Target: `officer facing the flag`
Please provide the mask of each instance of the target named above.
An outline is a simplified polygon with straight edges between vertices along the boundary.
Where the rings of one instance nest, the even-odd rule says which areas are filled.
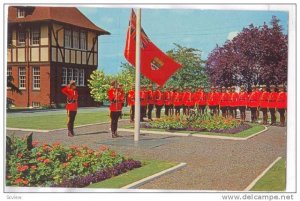
[[[68,135],[69,137],[73,137],[75,135],[74,132],[74,123],[77,112],[78,104],[78,93],[76,89],[76,82],[73,80],[71,80],[68,86],[65,87],[61,90],[63,94],[65,94],[67,97],[66,109],[67,111],[68,121],[67,125],[68,129]]]
[[[276,102],[276,107],[280,115],[280,126],[282,126],[282,128],[285,124],[285,116],[287,105],[287,95],[284,89],[284,85],[279,85],[279,91]]]
[[[239,101],[238,101],[240,113],[240,117],[243,123],[244,121],[245,123],[246,115],[246,109],[248,101],[248,94],[245,90],[244,84],[243,86],[242,84],[241,89],[239,95]]]
[[[276,108],[276,103],[278,95],[278,94],[275,90],[275,85],[271,85],[270,88],[270,92],[271,90],[269,97],[268,103],[268,107],[270,112],[271,118],[271,124],[269,125],[274,125],[276,122],[276,114],[275,116]]]
[[[127,97],[127,101],[128,105],[130,108],[130,121],[131,123],[134,122],[134,118],[135,106],[135,85],[132,85],[132,86],[128,93]]]
[[[122,92],[117,85],[117,81],[112,81],[111,84],[111,88],[109,89],[107,94],[110,102],[110,108],[109,106],[110,111],[111,125],[112,138],[115,138],[120,136],[117,133],[118,121],[121,115],[123,99],[122,98]]]
[[[152,117],[152,113],[154,106],[155,102],[153,90],[153,85],[151,84],[149,85],[148,86],[148,99],[147,114],[148,120],[153,121]]]

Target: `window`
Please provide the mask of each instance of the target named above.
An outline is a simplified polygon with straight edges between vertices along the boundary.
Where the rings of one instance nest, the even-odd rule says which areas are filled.
[[[8,36],[7,45],[10,46],[12,45],[12,32],[10,31],[8,31]]]
[[[7,76],[12,76],[12,67],[8,67],[7,70]]]
[[[24,67],[19,67],[19,89],[26,89],[26,68]]]
[[[79,32],[77,31],[73,31],[73,48],[79,49]]]
[[[79,73],[78,69],[73,69],[73,81],[74,79],[77,85],[78,83]]]
[[[19,31],[18,34],[18,45],[22,46],[25,45],[25,31]]]
[[[40,89],[40,67],[33,67],[33,72],[32,70],[33,74],[33,89]]]
[[[17,11],[17,18],[24,18],[25,16],[25,10],[21,8],[18,8]]]
[[[62,68],[62,85],[67,85],[68,84],[67,77],[67,68]]]
[[[80,86],[84,86],[85,85],[84,80],[84,69],[79,69],[79,80],[78,85]]]
[[[39,28],[35,28],[31,29],[31,35],[30,42],[31,40],[31,45],[39,45],[40,41],[40,32]]]
[[[40,106],[40,102],[32,102],[32,107],[35,108],[39,108]]]
[[[67,71],[67,83],[69,84],[72,79],[73,81],[73,69],[72,68],[68,68]]]
[[[88,49],[87,48],[86,44],[87,38],[86,32],[80,32],[80,48],[84,50]]]
[[[71,30],[69,29],[65,29],[64,35],[65,47],[69,48],[72,47],[72,43]]]

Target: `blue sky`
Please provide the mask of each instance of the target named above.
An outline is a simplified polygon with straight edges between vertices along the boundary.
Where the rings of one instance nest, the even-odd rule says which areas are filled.
[[[277,16],[280,20],[285,33],[287,33],[288,19],[288,13],[275,11],[240,11],[234,10],[230,11],[214,10],[192,10],[156,9],[142,9],[142,26],[149,37],[158,47],[164,51],[174,48],[173,43],[177,43],[183,46],[196,48],[202,50],[202,59],[206,59],[210,51],[214,49],[216,44],[221,45],[228,39],[233,37],[245,27],[252,23],[257,26],[261,25],[265,22],[269,23],[273,15]],[[99,37],[99,59],[98,68],[103,69],[105,73],[113,74],[117,73],[121,70],[120,63],[126,61],[123,55],[126,33],[131,9],[127,8],[107,8],[79,7],[80,11],[84,14],[94,23],[98,26],[110,32],[112,34]]]

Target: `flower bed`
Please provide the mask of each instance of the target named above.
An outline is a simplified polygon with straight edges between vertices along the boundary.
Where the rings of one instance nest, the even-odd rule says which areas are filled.
[[[233,134],[238,133],[244,130],[251,128],[251,126],[247,124],[242,124],[239,120],[232,118],[225,118],[221,116],[212,116],[208,114],[202,115],[197,114],[193,114],[189,116],[178,116],[164,117],[148,123],[143,124],[142,127],[147,128],[154,128],[170,130],[175,130],[198,131],[202,131],[218,133],[224,133]]]
[[[86,146],[75,146],[69,147],[63,146],[59,143],[49,144],[44,144],[40,146],[37,146],[37,142],[32,141],[32,134],[24,139],[13,137],[11,138],[7,137],[7,142],[6,185],[11,186],[48,186],[71,187],[83,187],[94,182],[98,182],[111,177],[136,168],[141,167],[141,162],[126,158],[105,146],[100,146],[99,150],[93,150]]]

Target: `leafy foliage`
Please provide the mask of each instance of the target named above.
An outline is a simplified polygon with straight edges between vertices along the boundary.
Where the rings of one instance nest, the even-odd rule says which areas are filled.
[[[230,41],[226,41],[223,46],[218,46],[210,53],[206,64],[208,75],[210,76],[210,80],[213,84],[225,86],[238,85],[244,84],[249,87],[253,84],[281,84],[287,82],[287,55],[288,51],[287,40],[288,40],[287,35],[284,34],[277,18],[273,16],[269,27],[266,23],[262,26],[257,27],[251,24]]]
[[[111,77],[113,76],[105,75],[105,73],[101,70],[95,70],[91,75],[89,80],[88,81],[88,86],[90,89],[90,93],[92,97],[95,101],[102,102],[108,99],[107,95],[107,91],[110,87],[110,83],[113,78]]]

